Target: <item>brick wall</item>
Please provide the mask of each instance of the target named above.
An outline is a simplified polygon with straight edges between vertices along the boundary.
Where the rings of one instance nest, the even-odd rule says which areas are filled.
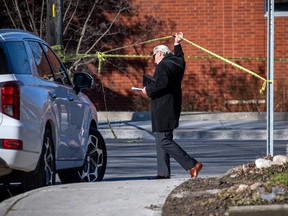
[[[170,35],[175,32],[182,31],[187,39],[222,56],[232,58],[233,61],[266,78],[266,62],[256,58],[266,58],[267,40],[267,20],[264,14],[264,0],[184,0],[180,1],[170,0],[132,0],[133,4],[138,7],[138,13],[130,19],[131,23],[144,19],[148,16],[161,23],[153,33],[152,37],[156,38]],[[183,110],[190,111],[265,111],[266,91],[263,95],[259,94],[263,81],[258,79],[215,58],[207,58],[207,54],[184,41],[182,45],[186,56],[191,58],[186,58],[187,64],[186,70],[182,85],[183,91]],[[99,110],[129,110],[144,111],[149,109],[149,100],[138,92],[130,91],[131,86],[142,86],[142,75],[147,73],[152,75],[155,68],[152,59],[143,58],[135,63],[141,65],[137,67],[126,68],[124,73],[113,69],[112,73],[99,75],[95,78],[102,80],[105,87],[106,108],[103,103],[104,99],[100,86],[94,93],[93,99]],[[274,74],[275,78],[275,111],[287,111],[287,86],[288,62],[280,62],[276,61]],[[275,58],[288,58],[288,17],[275,17]],[[140,54],[151,54],[152,48],[160,43],[168,44],[173,49],[173,39],[145,45]],[[134,50],[129,50],[130,54],[135,54]],[[97,70],[92,65],[89,70]]]

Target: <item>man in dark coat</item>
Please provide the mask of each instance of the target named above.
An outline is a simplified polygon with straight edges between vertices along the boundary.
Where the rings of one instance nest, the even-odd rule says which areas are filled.
[[[156,46],[153,50],[154,61],[157,65],[157,67],[151,82],[147,82],[146,86],[142,90],[142,92],[151,98],[151,111],[152,131],[155,132],[156,145],[157,149],[157,174],[156,179],[163,179],[170,178],[170,156],[172,156],[185,170],[190,171],[191,178],[196,178],[202,167],[202,164],[187,154],[173,139],[173,130],[179,126],[179,121],[181,109],[182,93],[181,84],[185,69],[185,65],[184,54],[180,42],[183,37],[183,33],[175,33],[174,53],[173,55],[167,46],[163,45]]]

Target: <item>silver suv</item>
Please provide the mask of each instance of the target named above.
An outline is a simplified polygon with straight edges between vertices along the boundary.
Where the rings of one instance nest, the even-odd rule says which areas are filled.
[[[21,182],[25,191],[55,183],[55,176],[57,172],[62,183],[79,182],[83,181],[90,182],[102,180],[106,170],[107,156],[105,141],[97,129],[97,113],[96,109],[89,99],[82,93],[80,89],[89,88],[93,85],[93,79],[88,73],[75,73],[72,83],[63,65],[51,48],[46,42],[33,34],[22,30],[0,29],[0,183],[10,183],[16,181]]]

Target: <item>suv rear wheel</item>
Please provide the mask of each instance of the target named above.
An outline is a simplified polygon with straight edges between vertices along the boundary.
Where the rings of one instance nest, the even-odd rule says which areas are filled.
[[[26,191],[45,186],[54,185],[55,183],[55,160],[53,146],[53,142],[51,133],[50,129],[47,128],[44,135],[43,145],[41,154],[39,159],[38,164],[35,170],[31,172],[23,172],[22,175],[22,182],[23,190]]]
[[[62,183],[87,182],[92,182],[101,181],[103,178],[106,170],[107,160],[107,152],[104,140],[102,136],[98,130],[94,128],[91,128],[89,134],[86,156],[84,163],[82,167],[74,169],[63,170],[58,172],[59,177]]]

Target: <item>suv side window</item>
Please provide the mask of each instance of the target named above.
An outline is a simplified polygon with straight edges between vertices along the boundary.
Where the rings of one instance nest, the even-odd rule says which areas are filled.
[[[41,47],[41,45],[37,42],[31,42],[30,40],[29,45],[30,47],[35,61],[39,76],[43,79],[46,80],[54,81],[54,79],[53,72],[52,72],[47,59],[44,52]]]
[[[31,74],[31,72],[29,63],[28,58],[25,47],[23,42],[14,41],[12,42],[7,42],[5,43],[6,47],[7,52],[8,50],[8,55],[6,55],[7,59],[11,60],[10,61],[10,64],[12,68],[12,73],[19,74]]]
[[[44,50],[47,55],[54,72],[55,80],[56,81],[67,85],[71,85],[70,79],[69,78],[63,65],[62,64],[55,55],[54,53],[48,46],[44,45],[43,46]]]

